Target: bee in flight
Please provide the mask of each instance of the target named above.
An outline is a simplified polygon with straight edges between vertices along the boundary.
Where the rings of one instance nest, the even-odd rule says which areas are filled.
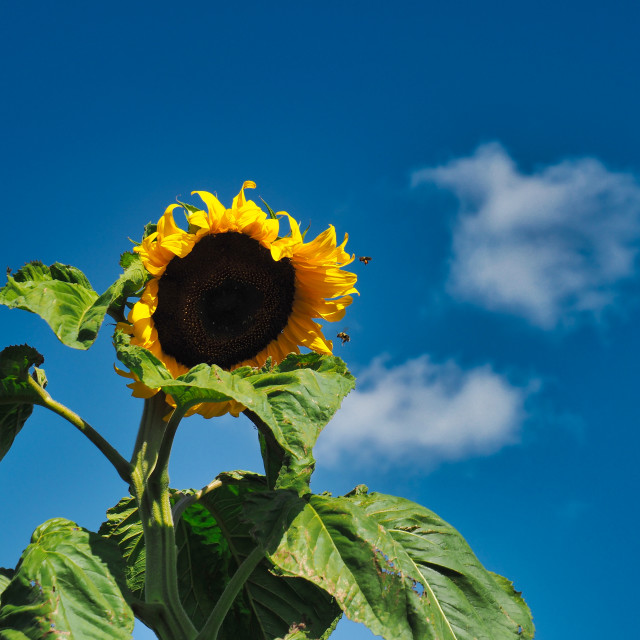
[[[344,345],[345,343],[350,342],[350,336],[344,331],[342,331],[338,333],[336,337],[342,340],[342,344]]]
[[[363,262],[366,266],[372,259],[372,257],[368,256],[362,256],[358,258],[360,262]]]

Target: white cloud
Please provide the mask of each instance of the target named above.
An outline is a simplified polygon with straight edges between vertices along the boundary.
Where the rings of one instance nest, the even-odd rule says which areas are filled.
[[[518,441],[521,425],[526,416],[524,402],[537,385],[532,381],[526,388],[514,386],[487,366],[480,367],[465,371],[452,361],[442,364],[433,363],[426,355],[389,369],[379,357],[370,367],[358,376],[358,387],[346,398],[341,409],[320,436],[315,452],[320,463],[335,463],[346,456],[363,460],[381,454],[387,459],[420,459],[429,464],[479,455],[488,455],[507,445]]]
[[[460,201],[460,211],[454,228],[452,260],[448,288],[453,296],[494,310],[512,313],[526,318],[535,325],[548,329],[571,321],[584,312],[597,316],[618,299],[620,282],[635,275],[640,231],[640,185],[632,174],[608,171],[598,160],[590,158],[568,160],[527,175],[521,173],[506,151],[498,143],[480,146],[472,156],[455,160],[443,166],[416,171],[412,177],[412,184],[431,183],[451,190]]]

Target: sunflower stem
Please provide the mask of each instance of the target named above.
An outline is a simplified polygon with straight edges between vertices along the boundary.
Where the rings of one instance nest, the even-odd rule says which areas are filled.
[[[147,620],[162,640],[193,640],[197,635],[197,631],[185,611],[179,597],[177,573],[177,554],[174,525],[171,511],[168,466],[171,445],[183,412],[175,412],[167,423],[163,419],[168,409],[163,392],[159,392],[153,398],[146,400],[137,440],[132,459],[131,490],[137,502],[144,533],[146,555],[145,564],[145,601],[153,615]]]
[[[185,413],[185,409],[176,408],[172,413],[166,425],[158,453],[157,460],[154,468],[149,476],[150,480],[155,480],[157,476],[165,472],[168,468],[170,455],[177,429]]]
[[[121,454],[102,436],[86,421],[77,414],[65,406],[53,399],[49,393],[32,378],[28,375],[27,382],[38,395],[40,399],[39,405],[45,407],[65,419],[74,426],[82,433],[98,448],[114,467],[122,479],[127,483],[131,483],[131,466]]]

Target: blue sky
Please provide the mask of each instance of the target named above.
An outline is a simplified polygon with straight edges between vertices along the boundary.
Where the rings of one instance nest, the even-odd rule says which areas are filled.
[[[1,84],[3,231],[2,265],[16,269],[30,259],[79,266],[99,291],[118,277],[117,257],[167,205],[197,189],[215,191],[227,205],[247,178],[258,183],[254,194],[320,232],[330,223],[350,235],[348,250],[374,258],[367,266],[356,263],[361,294],[339,326],[329,326],[327,336],[347,328],[352,342],[335,348],[359,378],[359,386],[319,440],[313,489],[344,493],[359,483],[421,502],[459,528],[485,566],[512,579],[532,607],[539,640],[597,639],[625,632],[636,597],[638,403],[640,192],[637,2],[364,2],[135,3],[27,2],[2,7]],[[0,566],[14,566],[33,529],[48,517],[64,516],[94,530],[127,488],[87,441],[58,418],[37,409],[0,466],[2,488]],[[23,312],[0,310],[3,344],[29,342],[44,354],[51,395],[76,410],[126,454],[131,450],[141,407],[112,370],[113,357],[108,325],[90,352],[76,352],[61,346],[42,321]],[[170,471],[174,487],[201,487],[223,469],[261,469],[254,432],[247,420],[191,418],[182,425]],[[335,640],[373,638],[365,628],[344,621]],[[147,640],[149,633],[137,627],[135,640]]]

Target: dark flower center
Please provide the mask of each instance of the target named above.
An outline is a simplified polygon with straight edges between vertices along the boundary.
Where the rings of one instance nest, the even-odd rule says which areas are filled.
[[[286,326],[293,307],[295,288],[295,271],[289,259],[273,260],[271,253],[256,240],[241,233],[230,232],[204,236],[184,258],[173,257],[159,281],[157,309],[152,316],[163,352],[174,357],[178,362],[190,368],[200,363],[214,364],[227,369],[255,356],[280,335]]]

